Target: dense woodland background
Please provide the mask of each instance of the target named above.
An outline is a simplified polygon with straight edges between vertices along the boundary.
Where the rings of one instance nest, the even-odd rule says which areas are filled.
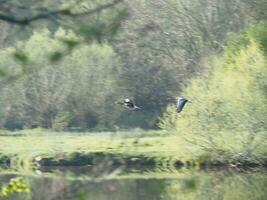
[[[28,0],[24,2],[2,0],[0,6],[0,128],[10,130],[41,127],[57,130],[114,130],[130,128],[162,128],[168,130],[194,132],[245,130],[252,134],[266,130],[267,109],[267,72],[266,63],[267,45],[266,0],[155,0],[95,1],[82,0],[78,1],[49,0],[38,2]],[[192,106],[187,106],[185,112],[177,116],[172,98],[181,95],[188,96],[193,102]],[[141,112],[130,112],[114,103],[127,97],[134,98],[135,102],[144,108]]]

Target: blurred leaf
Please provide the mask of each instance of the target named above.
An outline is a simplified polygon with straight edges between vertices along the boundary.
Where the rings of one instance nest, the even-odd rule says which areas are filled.
[[[68,112],[59,112],[55,117],[54,121],[53,119],[53,125],[52,123],[53,129],[61,131],[67,128],[68,125],[71,119],[71,114]]]
[[[77,198],[77,200],[85,200],[87,199],[83,196],[85,195],[79,195]]]
[[[112,35],[111,36],[116,34],[121,25],[121,22],[129,16],[129,15],[126,9],[121,9],[123,10],[119,10],[116,15],[111,21],[111,22],[108,27],[108,34]]]
[[[8,196],[13,193],[19,193],[26,192],[26,193],[30,192],[30,190],[24,178],[20,177],[18,177],[10,179],[10,181],[2,186],[0,189],[0,195],[7,197]]]
[[[104,35],[104,37],[112,36],[116,34],[121,25],[121,23],[128,15],[128,13],[126,9],[122,9],[118,11],[117,11],[116,15],[112,17],[109,21],[99,23],[99,22],[94,23],[90,24],[85,24],[81,25],[79,31],[86,37],[91,40],[95,39],[96,40],[100,43]]]
[[[80,26],[80,30],[81,34],[82,34],[89,40],[95,40],[99,42],[100,43],[101,43],[102,37],[104,34],[106,30],[106,25],[102,23],[101,24],[97,23],[93,24],[87,25],[84,25]]]
[[[55,62],[57,62],[61,60],[63,56],[63,54],[62,53],[57,51],[57,52],[52,53],[50,57],[50,61]]]
[[[126,9],[122,9],[117,12],[117,17],[121,19],[126,19],[129,15],[128,10]]]
[[[259,43],[261,47],[262,50],[266,53],[267,53],[267,27],[266,29],[267,25],[267,21],[264,21],[259,24],[258,24],[251,29],[252,34]]]
[[[73,49],[75,47],[79,44],[79,41],[72,39],[62,39],[61,41],[65,44],[66,44],[69,49]]]
[[[3,76],[7,75],[6,74],[3,69],[0,69],[0,77]]]
[[[184,180],[184,188],[188,190],[195,190],[197,187],[197,182],[195,178],[190,178],[192,179],[188,179]]]
[[[21,51],[18,51],[13,54],[15,55],[13,55],[16,60],[24,64],[26,64],[28,61],[28,56],[26,55],[27,54]]]

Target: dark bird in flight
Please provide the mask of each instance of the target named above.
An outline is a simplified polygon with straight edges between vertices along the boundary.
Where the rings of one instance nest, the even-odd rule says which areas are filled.
[[[140,106],[135,105],[134,101],[130,99],[125,98],[123,102],[116,102],[117,104],[122,105],[126,108],[130,110],[140,110],[143,108],[138,107]]]
[[[183,97],[177,97],[179,98],[175,98],[177,99],[176,110],[177,113],[180,113],[183,109],[186,103],[193,103],[191,101]]]

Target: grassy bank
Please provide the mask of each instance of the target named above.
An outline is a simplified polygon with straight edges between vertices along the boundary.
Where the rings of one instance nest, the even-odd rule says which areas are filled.
[[[154,166],[158,165],[165,166],[216,166],[239,167],[247,167],[266,166],[267,156],[267,146],[264,134],[257,134],[250,144],[245,144],[243,140],[247,135],[244,133],[228,134],[226,133],[208,137],[188,135],[172,135],[162,131],[140,131],[109,133],[82,133],[52,132],[36,130],[16,132],[9,133],[7,132],[2,132],[0,138],[0,165],[17,169],[31,169],[41,165],[48,166],[73,165],[77,166],[92,165],[102,162],[108,162],[113,165],[147,165]]]

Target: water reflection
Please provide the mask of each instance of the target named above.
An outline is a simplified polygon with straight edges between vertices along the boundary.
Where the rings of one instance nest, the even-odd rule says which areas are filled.
[[[205,200],[209,199],[214,200],[262,200],[267,199],[267,175],[266,171],[248,172],[242,172],[221,170],[213,171],[197,171],[185,169],[175,170],[152,170],[148,169],[144,170],[138,169],[131,170],[119,169],[117,174],[108,178],[92,175],[92,168],[89,167],[85,168],[53,168],[43,169],[42,174],[33,174],[25,175],[24,178],[29,185],[31,192],[27,193],[14,193],[4,199],[21,200],[92,200],[178,200],[188,200],[192,199]],[[2,174],[0,177],[0,187],[16,176],[11,174],[6,175]]]

